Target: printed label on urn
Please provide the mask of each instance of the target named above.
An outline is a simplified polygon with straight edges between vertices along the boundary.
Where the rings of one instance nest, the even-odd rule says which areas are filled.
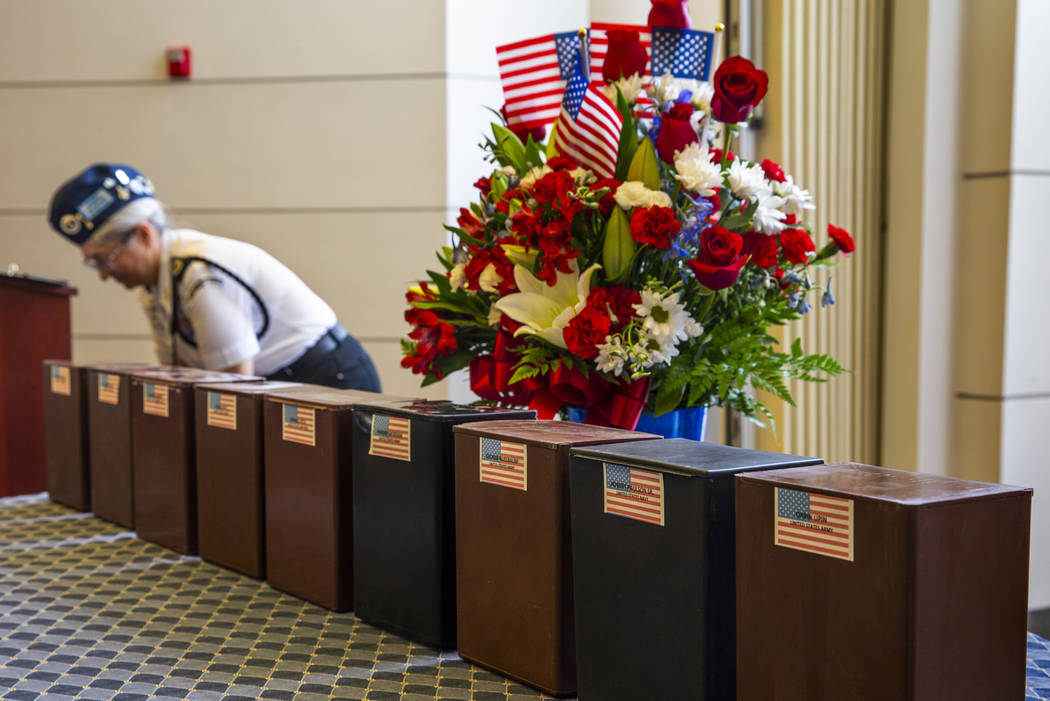
[[[290,404],[282,404],[282,436],[283,440],[313,447],[316,441],[315,410],[314,408]]]
[[[411,461],[411,422],[408,418],[374,414],[372,418],[369,454],[404,461]]]
[[[776,545],[818,555],[854,561],[854,500],[806,491],[776,488],[774,503],[774,537]]]
[[[207,425],[236,431],[237,426],[236,403],[236,395],[226,393],[207,391],[207,412],[206,421]]]
[[[51,368],[50,387],[52,393],[64,395],[68,396],[71,395],[71,386],[70,371],[69,367],[53,365]]]
[[[514,443],[495,438],[481,437],[479,473],[481,482],[519,490],[527,492],[527,477],[526,444]]]
[[[604,513],[633,519],[660,526],[665,526],[665,506],[663,474],[651,471],[613,463],[603,463],[604,479]]]
[[[143,386],[143,412],[149,414],[165,418],[169,416],[169,387],[163,384],[147,382]]]
[[[108,373],[99,373],[97,377],[98,387],[98,393],[97,397],[99,402],[114,405],[119,404],[120,375]]]

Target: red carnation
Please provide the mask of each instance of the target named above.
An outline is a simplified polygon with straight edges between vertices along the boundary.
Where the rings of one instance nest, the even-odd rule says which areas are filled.
[[[723,154],[723,149],[715,148],[709,150],[710,156],[710,161],[713,163],[721,163]],[[730,150],[727,157],[727,163],[731,163],[735,158],[735,154]]]
[[[602,68],[602,75],[606,81],[614,82],[621,78],[644,73],[649,60],[646,50],[640,40],[638,32],[631,30],[611,29],[607,32],[608,44],[607,51]]]
[[[648,18],[648,26],[655,27],[691,28],[691,19],[687,7],[687,0],[652,0],[652,6]]]
[[[805,264],[808,260],[808,253],[815,251],[815,246],[807,231],[800,229],[785,229],[778,237],[785,256],[792,264]]]
[[[680,229],[680,222],[678,222],[672,209],[660,206],[654,206],[646,208],[636,207],[630,221],[630,231],[632,239],[641,244],[648,244],[658,249],[665,249],[670,246],[671,241]]]
[[[750,262],[759,267],[767,268],[775,266],[778,262],[779,250],[776,237],[751,231],[744,234],[744,252],[752,257]]]
[[[673,163],[675,153],[682,150],[690,144],[698,142],[699,138],[689,119],[694,111],[691,103],[676,103],[668,112],[663,115],[660,130],[655,146],[658,154],[663,161],[669,163]]]
[[[771,181],[782,183],[786,181],[786,177],[780,165],[769,159],[764,159],[761,163],[761,167],[767,179]]]
[[[855,243],[848,231],[842,228],[829,224],[828,227],[828,233],[830,237],[834,242],[838,249],[847,257],[851,252],[855,251]]]
[[[611,326],[611,318],[603,311],[587,306],[569,322],[563,331],[563,337],[570,352],[579,357],[586,359],[592,359],[598,355],[597,345],[604,343],[605,339],[609,334]]]
[[[606,287],[597,286],[591,288],[587,302],[588,306],[611,314],[616,317],[614,323],[617,329],[625,325],[629,320],[638,315],[632,306],[641,302],[640,293],[636,290],[620,286],[614,285]]]
[[[724,123],[737,123],[745,120],[766,94],[768,83],[768,77],[765,71],[759,70],[748,60],[739,56],[735,56],[727,59],[721,63],[716,71],[713,82],[714,92],[711,103],[712,112],[715,118]]]
[[[568,170],[570,171],[575,169],[579,166],[574,160],[566,156],[558,155],[549,159],[545,164],[552,170]]]
[[[700,250],[696,259],[687,261],[700,283],[712,290],[723,289],[733,284],[737,279],[741,269],[747,260],[747,256],[742,253],[743,239],[740,235],[716,224],[701,231]]]

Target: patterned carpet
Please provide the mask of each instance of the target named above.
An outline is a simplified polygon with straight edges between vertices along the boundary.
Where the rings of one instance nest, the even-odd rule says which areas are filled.
[[[549,697],[462,661],[454,652],[441,652],[402,639],[358,621],[352,614],[335,614],[269,588],[266,584],[140,540],[123,528],[47,501],[44,495],[0,499],[0,697],[7,699],[89,699],[127,701],[139,699],[461,699],[522,701]],[[1030,634],[1027,699],[1050,699],[1050,643]]]

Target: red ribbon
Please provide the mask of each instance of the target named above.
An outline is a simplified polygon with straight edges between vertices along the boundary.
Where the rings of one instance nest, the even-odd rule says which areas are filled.
[[[629,383],[608,383],[611,390],[607,398],[589,409],[584,423],[595,425],[611,426],[633,430],[636,426],[640,416],[645,407],[647,397],[650,385],[650,377],[644,377]]]
[[[510,380],[513,375],[513,368],[519,357],[512,351],[517,342],[511,334],[501,331],[497,336],[492,355],[480,356],[471,361],[469,368],[471,389],[476,394],[483,399],[514,405],[528,405],[536,392],[544,388],[544,384],[532,377],[512,384]]]

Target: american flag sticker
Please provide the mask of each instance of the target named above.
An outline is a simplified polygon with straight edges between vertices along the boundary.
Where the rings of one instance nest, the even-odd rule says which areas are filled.
[[[236,396],[232,394],[207,391],[207,412],[206,421],[207,425],[236,431],[237,426],[236,405]]]
[[[65,366],[52,365],[51,370],[50,385],[52,394],[71,395],[71,388],[70,369]]]
[[[372,455],[406,461],[411,461],[411,419],[405,418],[374,414],[372,418],[369,454]]]
[[[527,472],[526,449],[525,444],[508,442],[493,438],[482,437],[480,449],[480,482],[521,490],[527,492]]]
[[[143,412],[162,417],[169,417],[169,389],[167,385],[156,383],[146,382],[143,386]]]
[[[775,545],[850,561],[854,561],[854,500],[797,490],[777,488],[775,492]]]
[[[664,474],[613,463],[603,463],[605,484],[604,493],[604,513],[612,514],[660,526],[665,526]]]
[[[119,404],[120,375],[108,373],[99,373],[97,377],[98,387],[98,392],[97,397],[99,402],[114,405]]]
[[[315,408],[289,404],[282,404],[282,438],[286,441],[294,442],[313,447],[316,439],[315,424]]]

